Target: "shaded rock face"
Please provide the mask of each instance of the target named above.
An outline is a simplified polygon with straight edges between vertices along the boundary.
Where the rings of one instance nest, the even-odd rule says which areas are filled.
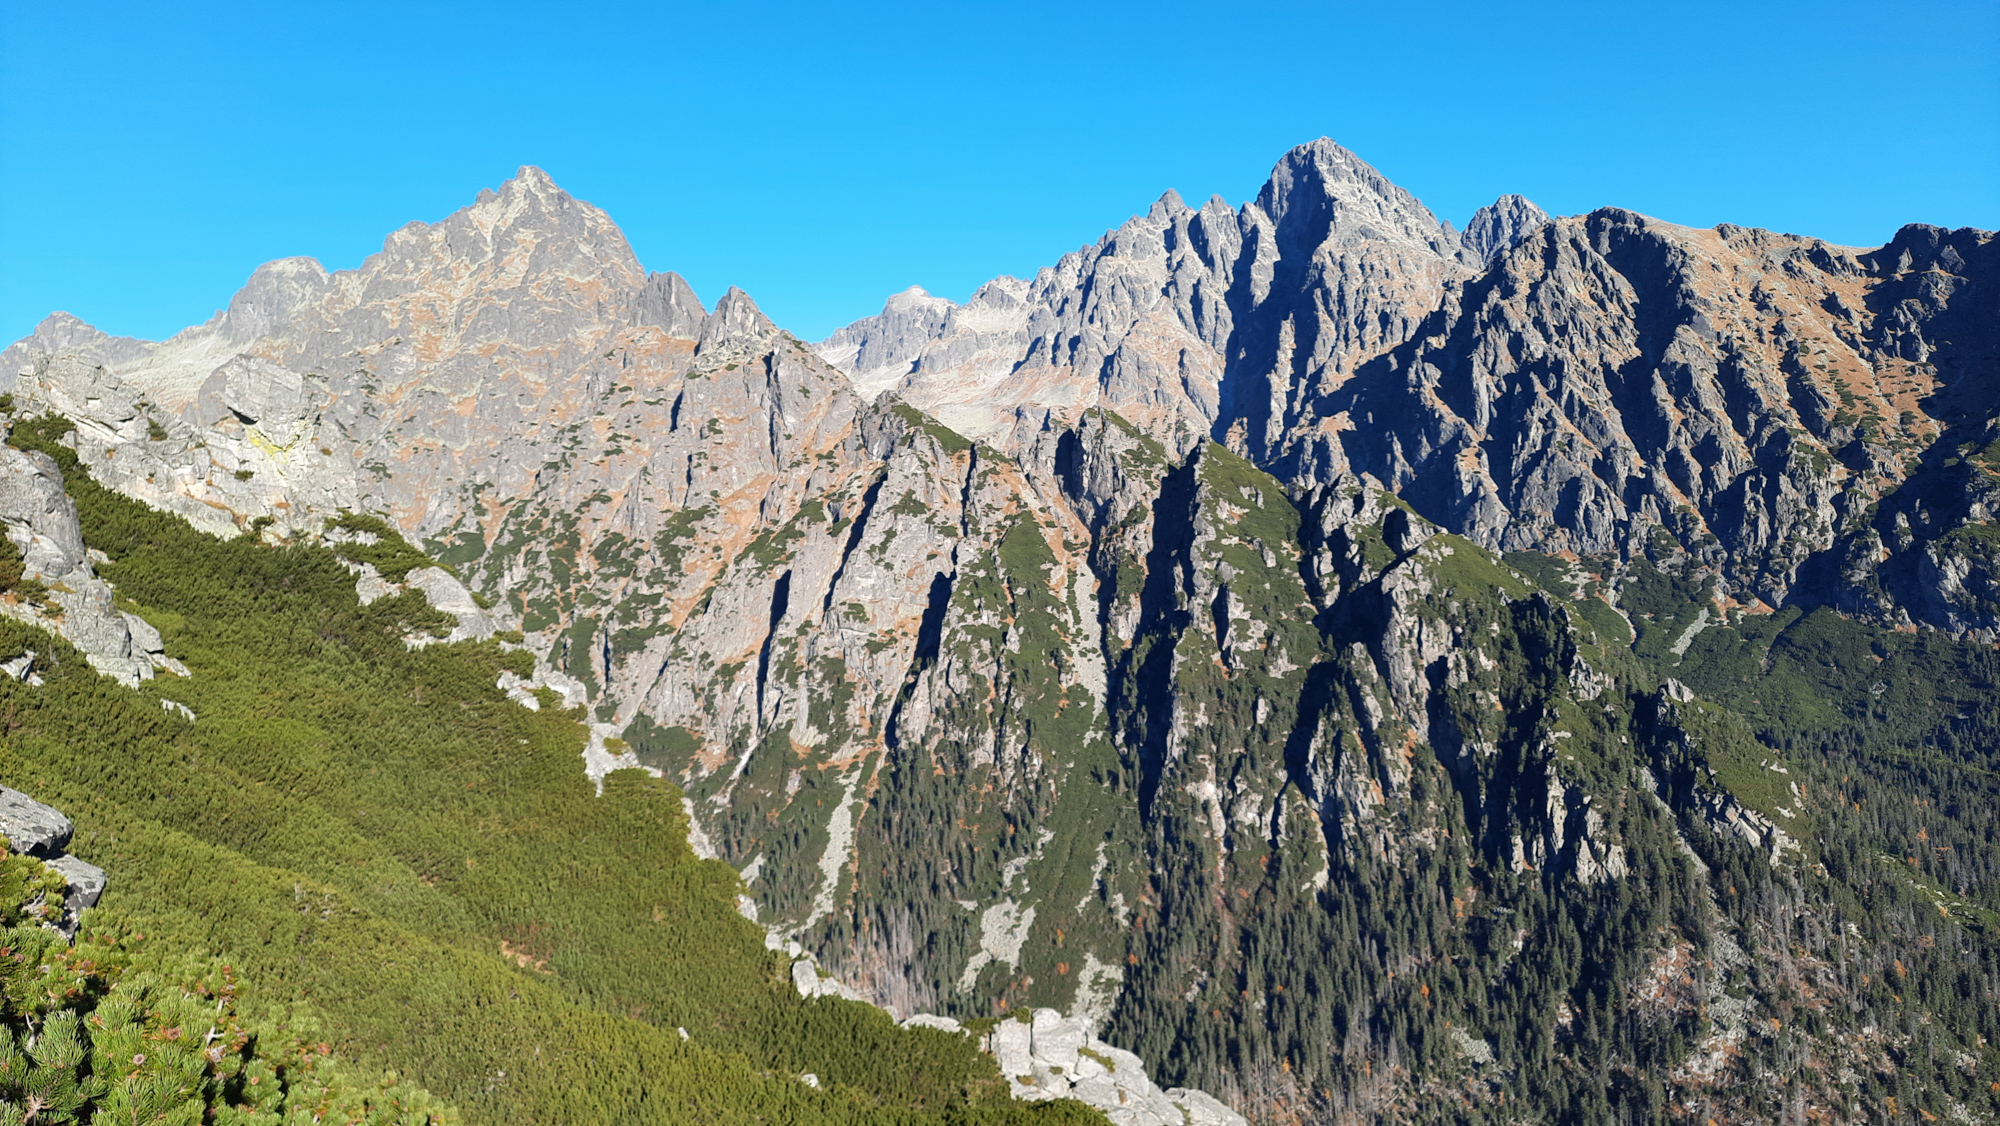
[[[1877,252],[1728,227],[1696,232],[1617,210],[1552,220],[1514,196],[1480,212],[1462,238],[1346,150],[1323,141],[1288,153],[1253,204],[1158,205],[1031,280],[996,279],[962,306],[910,291],[816,349],[790,337],[734,289],[707,310],[678,276],[645,274],[609,220],[531,170],[438,224],[405,227],[359,269],[329,274],[305,259],[268,264],[217,319],[158,344],[116,340],[60,317],[0,356],[19,410],[71,417],[78,456],[102,482],[217,533],[311,538],[342,510],[380,513],[456,572],[416,570],[404,581],[459,617],[461,638],[520,628],[542,667],[500,686],[525,702],[539,683],[593,712],[588,771],[653,768],[684,788],[696,839],[743,875],[747,911],[818,960],[802,990],[963,1019],[1047,1008],[1176,1081],[1277,1118],[1459,1093],[1428,1075],[1483,1076],[1518,1025],[1411,1003],[1412,1040],[1393,1041],[1380,1007],[1434,982],[1506,979],[1583,905],[1647,878],[1706,912],[1680,851],[1722,836],[1788,864],[1778,821],[1715,787],[1696,701],[1666,707],[1598,627],[1491,556],[1517,547],[1590,556],[1609,574],[1647,550],[1723,582],[1717,604],[1813,600],[1962,631],[2000,628],[1991,520],[1999,474],[1991,235],[1912,228]],[[26,460],[9,536],[69,564],[48,465]],[[1748,963],[1723,959],[1704,989],[1748,989]]]

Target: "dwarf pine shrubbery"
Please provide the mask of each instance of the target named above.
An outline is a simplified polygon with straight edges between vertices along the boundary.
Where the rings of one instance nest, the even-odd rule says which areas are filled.
[[[64,810],[78,825],[69,851],[108,870],[111,884],[72,952],[27,920],[12,969],[26,990],[12,1031],[20,1076],[0,1099],[25,1098],[32,1075],[55,1097],[96,1099],[88,1113],[38,1111],[33,1121],[187,1121],[415,1121],[444,1115],[419,1087],[475,1122],[900,1124],[1104,1122],[1081,1103],[1013,1103],[993,1063],[967,1036],[897,1028],[887,1013],[854,1002],[797,997],[784,961],[736,909],[737,873],[691,854],[680,790],[637,771],[612,773],[600,797],[582,770],[580,713],[520,708],[495,687],[502,670],[529,671],[529,656],[489,641],[409,648],[403,638],[436,628],[435,611],[416,593],[359,604],[351,572],[331,549],[216,538],[96,484],[61,443],[65,421],[18,420],[8,441],[54,457],[123,608],[148,618],[194,674],[127,689],[95,673],[67,643],[13,619],[0,617],[0,661],[34,650],[39,688],[0,676],[0,780]],[[195,722],[162,711],[162,699],[188,706]],[[101,1031],[88,1022],[116,994]],[[403,1082],[359,1078],[395,1070]]]
[[[457,1112],[392,1075],[365,1078],[342,1067],[308,1021],[247,1021],[238,1005],[239,986],[231,966],[167,951],[109,917],[94,918],[76,946],[38,921],[60,902],[61,880],[33,858],[10,854],[0,860],[0,1034],[0,1126],[69,1122],[271,1124],[297,1122],[366,1123],[375,1126],[458,1122]]]

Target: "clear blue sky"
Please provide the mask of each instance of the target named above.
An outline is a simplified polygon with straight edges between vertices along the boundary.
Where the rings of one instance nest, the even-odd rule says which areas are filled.
[[[1288,147],[1324,134],[1345,143],[1455,224],[1502,192],[1517,191],[1562,214],[1614,203],[1687,224],[1738,222],[1873,246],[1908,221],[2000,228],[2000,5],[1991,0],[1678,3],[1107,3],[1019,0],[1003,4],[667,3],[58,3],[0,0],[0,341],[14,339],[60,308],[116,333],[158,338],[212,315],[261,261],[294,254],[352,268],[408,220],[436,221],[531,162],[620,222],[647,268],[683,272],[708,302],[736,283],[794,332],[817,339],[912,283],[957,299],[996,273],[1028,274],[1143,209],[1165,189],[1244,202]]]

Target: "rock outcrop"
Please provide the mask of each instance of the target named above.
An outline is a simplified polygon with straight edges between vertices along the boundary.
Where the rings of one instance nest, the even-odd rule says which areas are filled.
[[[1100,1041],[1083,1023],[1046,1008],[1001,1020],[982,1038],[1019,1099],[1072,1098],[1102,1110],[1115,1126],[1243,1126],[1244,1118],[1203,1092],[1179,1088],[1162,1091],[1146,1076],[1143,1062],[1133,1054]]]
[[[47,860],[61,855],[72,837],[75,828],[69,818],[53,808],[38,802],[15,790],[0,787],[0,833],[5,835],[12,850]]]
[[[108,883],[105,871],[65,852],[75,829],[71,820],[59,811],[14,790],[0,786],[0,831],[12,851],[40,859],[44,865],[63,879],[65,886],[63,913],[57,918],[46,920],[46,924],[74,940],[83,912],[97,903]]]
[[[21,561],[21,579],[38,585],[34,591],[19,587],[0,595],[0,613],[49,629],[76,647],[94,668],[131,686],[152,678],[159,669],[186,676],[185,668],[166,655],[159,632],[137,615],[117,610],[111,588],[96,575],[80,532],[75,505],[65,493],[60,469],[45,455],[0,446],[0,525]],[[26,667],[15,676],[27,676]]]

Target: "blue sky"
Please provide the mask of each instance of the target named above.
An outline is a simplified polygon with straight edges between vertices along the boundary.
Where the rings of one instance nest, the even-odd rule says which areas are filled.
[[[1028,274],[1143,209],[1165,189],[1244,202],[1288,147],[1324,134],[1345,143],[1455,224],[1502,192],[1516,191],[1561,214],[1613,203],[1688,224],[1738,222],[1873,246],[1908,221],[2000,228],[2000,5],[1992,1],[1643,4],[1301,3],[716,4],[73,3],[0,0],[0,340],[13,340],[57,308],[118,333],[158,338],[210,316],[262,260],[297,254],[352,268],[406,221],[439,219],[530,162],[614,216],[649,270],[680,270],[711,303],[731,283],[745,287],[779,323],[817,339],[912,283],[957,299],[996,273]]]

